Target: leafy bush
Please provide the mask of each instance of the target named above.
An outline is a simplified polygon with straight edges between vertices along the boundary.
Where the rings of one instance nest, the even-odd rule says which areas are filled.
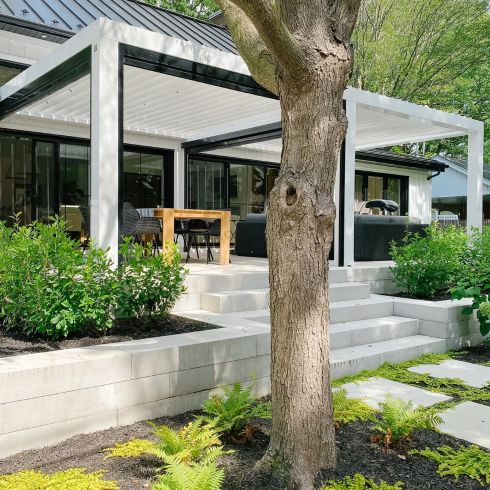
[[[424,450],[413,450],[409,454],[417,454],[433,460],[439,464],[437,472],[440,476],[454,476],[457,481],[460,476],[466,476],[477,481],[483,486],[490,484],[490,453],[484,451],[474,444],[468,447],[460,446],[457,450],[447,446],[443,446],[433,450],[427,448]]]
[[[104,472],[100,471],[92,473],[86,473],[86,470],[82,468],[74,468],[50,474],[46,474],[36,471],[29,470],[7,475],[0,476],[0,490],[105,490],[117,490],[120,488],[115,481],[107,481],[102,479]]]
[[[117,303],[118,303],[117,316],[129,318],[164,314],[170,310],[181,295],[185,292],[184,281],[184,271],[181,265],[181,257],[175,244],[171,243],[166,243],[166,253],[162,255],[151,256],[151,245],[147,248],[141,245],[131,243],[130,239],[125,239],[120,251],[123,260],[118,272],[119,285]]]
[[[110,326],[112,322],[111,313],[115,305],[115,291],[117,283],[110,267],[110,262],[105,252],[91,245],[83,255],[78,247],[78,243],[70,239],[65,232],[65,223],[57,217],[51,224],[34,223],[28,226],[21,226],[17,223],[13,228],[8,228],[0,221],[0,312],[5,328],[18,330],[28,335],[39,335],[57,339],[81,330],[89,324],[93,327],[103,330]]]
[[[456,286],[451,289],[453,299],[461,299],[465,297],[472,298],[472,304],[464,308],[462,313],[466,315],[472,315],[475,310],[479,321],[481,334],[484,336],[490,333],[490,227],[485,227],[481,233],[477,230],[472,233],[468,254],[471,266],[466,275],[459,280]]]
[[[375,420],[374,413],[375,415],[375,410],[361,400],[347,397],[347,393],[345,389],[340,389],[333,392],[334,420],[336,424],[344,424],[353,422],[358,420],[365,421],[371,420],[371,421]]]
[[[261,403],[252,393],[254,386],[253,384],[246,388],[242,387],[241,383],[235,383],[231,388],[227,386],[222,386],[223,395],[216,395],[205,401],[202,408],[207,415],[205,418],[208,422],[216,424],[217,429],[222,432],[232,435],[237,435],[243,432],[246,427],[250,425],[253,418],[260,418],[271,419],[271,403]]]
[[[468,261],[468,238],[463,228],[454,226],[441,227],[436,222],[426,228],[426,237],[419,234],[408,234],[401,245],[391,244],[391,254],[395,264],[392,270],[394,278],[396,284],[412,298],[433,299],[442,293],[446,292],[457,283],[460,279],[466,277],[469,266]]]
[[[396,482],[393,486],[381,480],[380,484],[376,484],[373,480],[367,479],[362,475],[357,473],[352,477],[348,476],[342,480],[330,481],[328,482],[327,486],[322,487],[321,490],[402,490],[404,485],[400,482]]]
[[[94,328],[102,332],[111,327],[115,316],[140,317],[147,315],[161,315],[169,310],[184,291],[184,270],[180,264],[180,257],[174,244],[168,246],[169,252],[161,256],[147,257],[143,247],[126,241],[122,247],[123,263],[118,269],[114,269],[105,251],[91,243],[84,254],[77,243],[66,234],[64,220],[55,217],[51,224],[34,223],[27,226],[20,226],[18,222],[11,229],[0,221],[0,319],[6,329],[56,340],[89,328]]]
[[[152,490],[220,490],[224,477],[224,470],[218,469],[215,462],[210,462],[203,464],[186,464],[175,457],[166,457],[165,473],[159,476],[157,482],[151,486]]]
[[[380,403],[380,416],[374,429],[382,434],[381,439],[387,449],[393,444],[395,444],[402,439],[410,437],[415,429],[435,429],[438,425],[442,423],[442,419],[437,415],[430,411],[415,407],[411,401],[406,402],[401,399],[396,399],[388,397],[385,402]]]

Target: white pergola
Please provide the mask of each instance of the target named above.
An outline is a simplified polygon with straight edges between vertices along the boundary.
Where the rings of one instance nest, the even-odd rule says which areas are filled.
[[[91,235],[102,247],[110,247],[112,258],[116,260],[119,238],[120,188],[119,179],[124,139],[130,134],[170,138],[180,143],[208,138],[280,122],[280,108],[277,99],[253,82],[243,60],[235,55],[101,18],[61,45],[43,59],[0,88],[0,121],[8,117],[40,119],[90,127],[91,153]],[[335,256],[346,266],[354,263],[354,190],[356,150],[460,136],[468,136],[468,201],[467,222],[469,227],[482,227],[483,122],[348,87],[344,95],[349,126],[345,144],[345,157],[339,167],[336,198],[343,215],[337,217]],[[175,207],[184,207],[185,150],[179,147],[177,151],[174,184],[176,188]],[[276,154],[281,151],[281,139],[246,145]],[[340,227],[343,231],[343,254],[339,246]]]

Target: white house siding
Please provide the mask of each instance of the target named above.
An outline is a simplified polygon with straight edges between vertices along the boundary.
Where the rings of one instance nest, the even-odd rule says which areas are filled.
[[[390,167],[358,161],[356,163],[356,170],[360,170],[394,175],[409,176],[409,217],[420,217],[423,223],[430,223],[431,219],[432,185],[432,181],[426,179],[431,173],[423,170]]]
[[[32,64],[38,61],[45,56],[56,47],[58,46],[58,44],[31,37],[25,36],[7,31],[0,30],[0,59],[26,64]]]
[[[434,179],[432,193],[432,198],[466,196],[467,192],[467,176],[464,170],[460,169],[457,170],[449,166],[438,178]],[[483,184],[483,194],[486,195],[490,194],[490,186],[484,179]]]

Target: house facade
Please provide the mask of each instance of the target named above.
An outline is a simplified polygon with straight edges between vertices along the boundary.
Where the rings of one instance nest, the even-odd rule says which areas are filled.
[[[93,236],[99,244],[117,250],[122,202],[128,201],[141,211],[161,207],[230,209],[235,221],[249,214],[266,212],[268,196],[278,172],[281,151],[280,110],[277,98],[255,83],[238,54],[227,29],[133,1],[109,0],[98,5],[67,0],[0,1],[0,219],[7,220],[16,213],[22,221],[45,220],[56,212],[66,218],[74,234]],[[400,213],[428,223],[431,218],[431,199],[433,176],[446,169],[445,163],[390,154],[376,149],[398,143],[467,135],[474,163],[468,183],[477,195],[480,189],[481,171],[482,123],[359,90],[348,88],[344,97],[350,125],[340,160],[335,192],[338,209],[336,228],[336,255],[339,265],[353,262],[353,216],[362,201],[379,198],[395,199],[400,205]],[[477,202],[470,212],[470,221],[477,226],[482,213]]]
[[[467,195],[466,190],[468,167],[467,162],[452,158],[438,156],[433,159],[448,166],[445,172],[438,180],[433,182],[432,202],[432,206],[435,212],[439,214],[444,213],[450,213],[457,216],[459,220],[466,220]],[[484,165],[483,172],[482,188],[483,198],[483,217],[486,222],[490,221],[490,165]]]

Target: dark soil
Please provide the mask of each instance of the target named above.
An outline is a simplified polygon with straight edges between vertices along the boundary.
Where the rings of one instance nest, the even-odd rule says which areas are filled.
[[[422,449],[426,447],[436,448],[442,445],[457,446],[463,442],[429,430],[418,430],[412,440],[402,449],[387,452],[380,446],[371,442],[370,437],[372,433],[370,423],[358,422],[342,426],[337,432],[338,464],[335,470],[322,472],[318,487],[330,480],[359,473],[378,482],[384,480],[391,484],[402,480],[406,490],[470,490],[483,488],[478,482],[462,476],[458,482],[451,477],[439,477],[436,472],[437,463],[419,456],[408,456],[407,451],[415,448]],[[105,479],[117,480],[122,490],[148,489],[155,469],[162,465],[154,458],[112,458],[104,460],[102,450],[119,442],[128,441],[131,437],[152,438],[152,428],[143,421],[130,426],[107,430],[88,435],[77,436],[53,447],[25,452],[0,461],[0,475],[27,469],[35,469],[49,473],[72,467],[84,467],[89,471],[106,470]],[[257,435],[255,441],[242,445],[228,444],[226,448],[236,451],[222,458],[221,464],[227,476],[222,490],[283,490],[283,486],[268,474],[255,471],[255,465],[263,455],[267,447],[270,422],[262,422],[263,433]],[[155,423],[164,423],[178,428],[191,420],[194,414],[190,413],[176,417],[157,419]]]
[[[383,294],[391,297],[395,297],[413,299],[428,301],[436,301],[434,302],[440,301],[451,300],[452,298],[451,294],[443,291],[438,293],[432,298],[419,297],[411,295],[405,292],[401,292],[388,294]]]
[[[0,327],[0,358],[25,354],[67,349],[139,339],[171,335],[221,328],[217,326],[173,315],[169,315],[165,317],[141,320],[117,320],[115,326],[102,334],[96,330],[85,332],[81,335],[74,335],[64,340],[54,341],[30,337],[20,334],[16,334],[6,331]]]
[[[471,363],[480,364],[490,361],[490,345],[482,344],[479,346],[467,348],[463,348],[466,353],[456,358],[462,361]]]

